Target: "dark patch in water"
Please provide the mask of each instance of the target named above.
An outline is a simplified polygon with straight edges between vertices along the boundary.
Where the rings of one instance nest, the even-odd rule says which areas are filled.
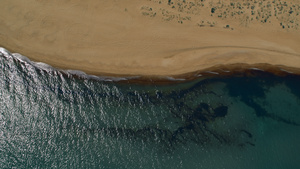
[[[270,118],[277,121],[293,125],[299,126],[299,124],[290,120],[284,118],[267,111],[260,105],[254,99],[260,99],[265,100],[265,93],[268,89],[276,84],[282,84],[282,78],[274,75],[270,73],[262,72],[259,73],[257,72],[255,77],[235,77],[228,79],[223,79],[228,89],[229,95],[236,97],[240,97],[240,100],[246,104],[254,109],[257,116],[260,117]],[[285,77],[285,83],[291,90],[296,96],[300,95],[300,91],[299,87],[300,83],[299,76],[290,75],[290,76]]]
[[[142,128],[138,129],[124,128],[104,128],[93,129],[91,128],[85,128],[85,133],[86,131],[93,132],[97,132],[104,133],[112,137],[122,137],[129,140],[136,139],[140,139],[146,141],[154,142],[158,142],[168,149],[173,149],[179,144],[186,144],[189,142],[193,142],[200,145],[210,144],[216,141],[221,144],[234,144],[236,141],[231,136],[220,133],[207,127],[208,124],[213,122],[219,118],[223,118],[227,115],[228,111],[228,107],[223,105],[219,106],[215,108],[210,107],[207,103],[201,102],[194,110],[190,107],[182,102],[179,102],[176,106],[178,111],[172,111],[173,117],[174,119],[171,121],[181,121],[177,128],[173,130],[158,127],[150,126],[146,126]],[[237,134],[248,133],[250,139],[252,138],[252,134],[248,131],[242,128]],[[236,144],[238,145],[245,144],[249,144],[254,145],[254,143],[247,141],[248,143],[244,142]]]
[[[215,109],[214,110],[216,118],[217,117],[225,117],[227,115],[228,111],[228,107],[226,106],[220,106]]]
[[[293,93],[300,101],[300,78],[299,76],[291,75],[285,78],[287,79],[284,81],[285,85],[289,87],[291,91],[291,93]]]

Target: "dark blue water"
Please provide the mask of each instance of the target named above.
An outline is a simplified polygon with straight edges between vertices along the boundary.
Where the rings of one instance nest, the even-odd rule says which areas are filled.
[[[83,76],[78,71],[76,76],[70,75],[68,71],[58,71],[44,64],[31,62],[19,55],[10,53],[1,48],[0,57],[0,168],[150,168],[206,168],[215,169],[226,168],[230,169],[251,168],[261,169],[270,168],[274,169],[279,168],[289,169],[300,168],[300,77],[291,74],[284,77],[280,77],[258,70],[253,70],[246,75],[218,76],[211,78],[205,78],[178,84],[161,85],[131,84],[103,81],[96,77],[77,78]]]

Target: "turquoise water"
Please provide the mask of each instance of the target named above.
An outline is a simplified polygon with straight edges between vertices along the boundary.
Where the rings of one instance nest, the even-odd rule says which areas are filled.
[[[170,85],[149,85],[108,82],[107,78],[96,79],[98,77],[78,78],[82,73],[72,71],[78,75],[70,75],[70,71],[58,71],[44,64],[31,62],[19,54],[12,54],[1,48],[0,53],[0,105],[0,168],[150,168],[171,168],[248,169],[282,168],[287,169],[300,168],[300,77],[291,74],[284,77],[277,76],[258,70],[249,70],[248,75],[216,76],[212,78],[205,78],[183,83]]]

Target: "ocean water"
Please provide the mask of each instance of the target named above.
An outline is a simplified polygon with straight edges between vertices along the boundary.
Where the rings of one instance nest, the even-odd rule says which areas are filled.
[[[111,79],[92,76],[83,78],[84,73],[76,71],[58,71],[43,63],[35,63],[18,54],[12,54],[2,48],[0,48],[0,168],[101,168],[105,169],[140,168],[162,168],[245,169],[291,169],[300,168],[300,77],[291,74],[281,77],[259,70],[252,70],[246,75],[217,76],[198,79],[192,81],[166,85],[150,84],[136,84],[109,82]],[[116,81],[125,79],[112,79]]]

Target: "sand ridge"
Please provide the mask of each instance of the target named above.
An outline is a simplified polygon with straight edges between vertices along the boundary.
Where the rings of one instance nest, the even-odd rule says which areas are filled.
[[[1,3],[3,8],[0,12],[0,45],[8,49],[12,52],[19,52],[34,61],[44,62],[58,68],[80,70],[89,74],[123,76],[127,75],[158,76],[179,75],[209,68],[218,65],[227,65],[239,63],[254,64],[266,63],[274,65],[282,65],[295,68],[300,68],[300,33],[298,27],[300,7],[296,1],[263,1],[237,0],[223,1],[215,0],[173,1],[163,0],[159,1],[153,0],[118,0],[114,1],[78,0],[71,1],[67,0],[53,1],[29,0],[25,2],[21,0],[3,0]]]

